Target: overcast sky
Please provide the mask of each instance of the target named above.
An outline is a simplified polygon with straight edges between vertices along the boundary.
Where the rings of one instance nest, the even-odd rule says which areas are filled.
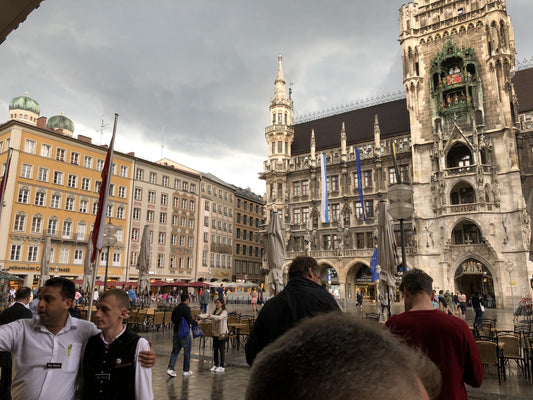
[[[151,0],[45,0],[0,46],[0,109],[7,120],[9,100],[26,92],[41,105],[41,115],[49,117],[62,112],[75,123],[75,133],[92,137],[95,144],[109,143],[114,112],[120,113],[116,149],[123,152],[134,151],[137,156],[152,161],[166,157],[203,172],[210,172],[229,183],[264,194],[264,182],[257,179],[268,153],[263,130],[269,123],[269,102],[274,92],[278,53],[282,54],[285,80],[293,83],[293,98],[297,115],[323,110],[402,89],[400,49],[398,41],[398,10],[405,0],[270,0]],[[514,24],[518,60],[533,58],[533,48],[530,18],[533,7],[530,0],[508,0],[508,10]],[[102,137],[99,132],[102,119],[107,126]]]

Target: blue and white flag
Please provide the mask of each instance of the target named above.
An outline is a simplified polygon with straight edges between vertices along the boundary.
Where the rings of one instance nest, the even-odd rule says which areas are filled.
[[[329,217],[328,206],[328,195],[326,161],[326,155],[321,153],[321,223],[330,223]]]
[[[378,251],[377,246],[371,258],[370,265],[370,269],[372,274],[372,278],[371,281],[374,282],[378,280],[379,280],[378,265]]]
[[[366,221],[365,209],[364,205],[363,194],[362,179],[361,171],[360,154],[359,149],[355,147],[356,163],[357,172],[358,180],[358,186],[359,198],[361,206],[362,212],[363,220]]]

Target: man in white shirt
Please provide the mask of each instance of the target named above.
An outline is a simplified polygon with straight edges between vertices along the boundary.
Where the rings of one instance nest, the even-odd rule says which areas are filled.
[[[44,400],[73,400],[76,389],[76,381],[83,347],[89,338],[99,332],[95,325],[89,322],[70,317],[68,311],[74,300],[75,290],[74,283],[68,279],[56,277],[47,280],[41,291],[38,309],[39,319],[25,320],[19,320],[6,325],[0,326],[0,351],[10,351],[14,356],[17,368],[12,384],[12,394],[13,400],[37,399]],[[140,359],[143,365],[150,367],[154,364],[155,355],[152,349],[149,353],[141,352]]]
[[[127,317],[130,303],[130,298],[127,293],[119,289],[110,289],[100,296],[95,316],[97,326],[102,332],[90,338],[85,348],[83,360],[83,399],[92,400],[97,399],[120,399],[153,400],[152,379],[151,369],[142,367],[138,361],[138,355],[141,350],[148,351],[150,346],[147,340],[127,330],[122,321]]]

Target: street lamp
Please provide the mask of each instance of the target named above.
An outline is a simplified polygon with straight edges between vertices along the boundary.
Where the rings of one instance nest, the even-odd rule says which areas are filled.
[[[512,277],[513,267],[512,268],[513,263],[509,260],[506,262],[507,268],[506,266],[506,270],[509,274],[509,280],[511,291],[512,308],[513,314],[515,309],[514,306],[513,285]]]
[[[104,225],[104,231],[103,246],[107,247],[106,264],[105,270],[104,287],[104,292],[106,291],[107,287],[108,268],[109,264],[110,247],[112,247],[116,244],[117,240],[114,235],[119,228],[119,226],[112,225],[110,222]]]
[[[403,222],[411,217],[414,211],[414,207],[412,203],[413,189],[409,185],[400,183],[398,184],[393,184],[389,186],[388,197],[390,201],[390,206],[388,211],[392,218],[400,221],[400,233],[402,257],[402,271],[406,273],[406,262],[405,239]]]

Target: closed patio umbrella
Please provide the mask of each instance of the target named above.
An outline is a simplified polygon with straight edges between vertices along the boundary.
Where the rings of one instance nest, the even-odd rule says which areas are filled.
[[[40,278],[38,284],[39,288],[45,285],[44,284],[50,277],[49,267],[50,263],[51,239],[49,235],[46,235],[44,242],[42,254],[41,258],[40,271]]]
[[[266,268],[269,272],[267,278],[269,293],[275,295],[281,291],[283,286],[282,270],[285,260],[285,231],[280,214],[276,212],[272,212],[266,230],[267,237],[266,248]]]
[[[389,205],[385,200],[380,200],[378,208],[378,265],[380,266],[379,281],[379,292],[382,297],[387,299],[389,317],[390,315],[390,303],[396,288],[396,282],[395,278],[396,270],[399,260],[396,249],[397,249],[394,233],[393,217],[388,213]]]
[[[150,280],[149,275],[150,249],[149,236],[150,234],[148,225],[145,225],[143,231],[137,263],[137,268],[139,271],[138,288],[137,292],[141,295],[150,293]]]

